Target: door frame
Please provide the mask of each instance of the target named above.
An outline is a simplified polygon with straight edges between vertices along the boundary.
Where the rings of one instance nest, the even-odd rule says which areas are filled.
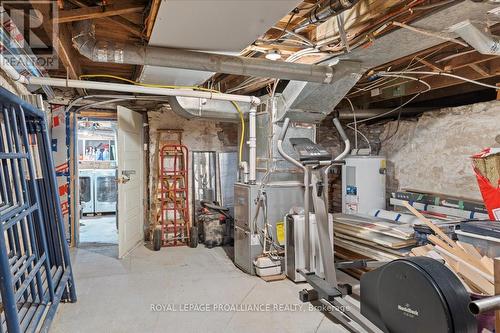
[[[77,112],[71,112],[69,116],[70,117],[70,128],[73,132],[70,138],[70,160],[71,180],[70,185],[72,198],[71,203],[71,214],[70,223],[71,227],[70,242],[71,247],[80,247],[80,208],[79,199],[80,195],[79,176],[79,171],[78,140],[78,122],[85,118],[91,121],[102,122],[106,121],[111,122],[117,122],[117,117],[113,118],[109,116],[103,117],[89,117],[75,113]],[[117,141],[117,133],[115,129],[115,144]],[[118,168],[118,160],[116,160],[117,166]],[[116,217],[118,213],[118,209],[117,208]]]

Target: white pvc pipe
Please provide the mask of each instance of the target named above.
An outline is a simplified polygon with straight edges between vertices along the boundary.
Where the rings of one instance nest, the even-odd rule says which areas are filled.
[[[186,89],[173,89],[152,87],[148,87],[137,85],[132,85],[93,81],[89,81],[62,79],[43,77],[26,77],[22,75],[0,54],[0,68],[13,80],[25,84],[41,85],[50,86],[86,89],[102,90],[120,92],[147,94],[165,96],[178,96],[218,100],[247,103],[254,105],[258,105],[261,103],[260,99],[254,96],[249,96],[229,94],[203,91]]]
[[[256,181],[256,107],[254,104],[249,111],[249,138],[248,142],[249,150],[249,183],[253,185]]]
[[[0,54],[0,68],[4,70],[9,77],[13,80],[21,83],[26,84],[28,83],[26,77],[17,72],[17,71],[1,53]]]
[[[228,94],[185,89],[173,89],[153,87],[148,87],[137,85],[122,84],[105,82],[76,80],[40,77],[31,77],[27,79],[27,83],[37,85],[42,85],[85,89],[102,90],[120,92],[147,94],[166,96],[178,96],[209,99],[238,102],[249,103],[256,105],[260,104],[260,99],[254,96],[249,96]]]

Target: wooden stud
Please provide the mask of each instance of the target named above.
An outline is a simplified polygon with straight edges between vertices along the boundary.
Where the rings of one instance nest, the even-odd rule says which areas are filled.
[[[494,287],[495,295],[500,295],[500,257],[498,257],[494,259]],[[500,332],[500,310],[496,310],[498,311],[495,311],[495,330],[496,332]]]

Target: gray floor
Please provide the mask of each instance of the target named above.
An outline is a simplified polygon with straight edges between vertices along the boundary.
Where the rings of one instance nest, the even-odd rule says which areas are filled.
[[[291,311],[292,307],[302,304],[298,299],[298,291],[308,286],[304,284],[295,284],[287,280],[267,283],[259,278],[247,275],[235,267],[222,248],[207,249],[201,245],[196,250],[187,247],[165,248],[158,252],[154,252],[141,245],[123,260],[116,259],[117,246],[103,246],[80,248],[72,252],[78,299],[77,303],[60,304],[50,332],[239,332],[347,332],[344,328],[333,322],[316,309],[310,310],[305,304],[301,311]],[[213,307],[217,304],[228,304],[233,307],[252,304],[266,310],[261,304],[269,304],[271,308],[280,303],[283,311],[244,312],[226,311],[182,311],[184,304],[208,304]],[[155,304],[163,305],[167,311],[155,312],[150,308]],[[343,275],[342,280],[349,279]]]
[[[101,216],[87,217],[83,217],[80,221],[80,243],[93,243],[118,244],[118,235],[116,225],[116,215],[103,215]]]

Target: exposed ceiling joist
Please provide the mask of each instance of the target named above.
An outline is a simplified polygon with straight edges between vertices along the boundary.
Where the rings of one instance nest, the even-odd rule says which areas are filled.
[[[59,12],[59,16],[55,18],[55,22],[60,23],[65,23],[82,20],[92,19],[96,19],[113,16],[122,15],[138,12],[144,10],[144,4],[133,1],[128,1],[116,4],[112,4],[105,6],[96,6],[80,8],[76,9],[64,10]]]
[[[444,70],[443,68],[439,66],[435,63],[429,60],[423,59],[425,58],[415,57],[415,59],[424,65],[428,67],[432,70],[438,72],[443,72]]]
[[[73,48],[71,38],[71,33],[68,24],[63,24],[59,26],[59,35],[57,39],[58,47],[58,53],[60,58],[67,70],[68,76],[72,79],[78,79],[82,73],[80,64],[78,60],[79,56],[75,49]]]
[[[130,33],[135,35],[141,38],[146,38],[142,31],[142,27],[132,22],[121,16],[113,16],[111,17],[103,17],[102,20],[116,25]],[[71,3],[82,8],[87,8],[90,6],[86,2],[79,0],[67,0]]]
[[[421,83],[410,80],[403,79],[392,82],[387,86],[379,88],[381,93],[379,96],[370,96],[370,92],[363,94],[357,101],[368,101],[371,103],[412,95],[422,91],[423,87]],[[480,73],[472,68],[468,65],[453,69],[453,74],[473,80],[481,80],[486,78],[495,77],[500,71],[500,58],[498,57],[480,64],[486,66],[490,69],[488,73]],[[456,78],[436,75],[426,75],[418,77],[423,81],[429,84],[434,89],[440,89],[460,85],[464,83],[464,81]]]
[[[480,64],[470,64],[469,67],[470,67],[478,73],[484,77],[489,77],[491,72],[490,73],[490,69],[485,67],[484,65]]]
[[[158,12],[161,2],[161,0],[153,0],[151,6],[149,14],[146,20],[146,36],[149,40],[150,35],[151,36]]]

